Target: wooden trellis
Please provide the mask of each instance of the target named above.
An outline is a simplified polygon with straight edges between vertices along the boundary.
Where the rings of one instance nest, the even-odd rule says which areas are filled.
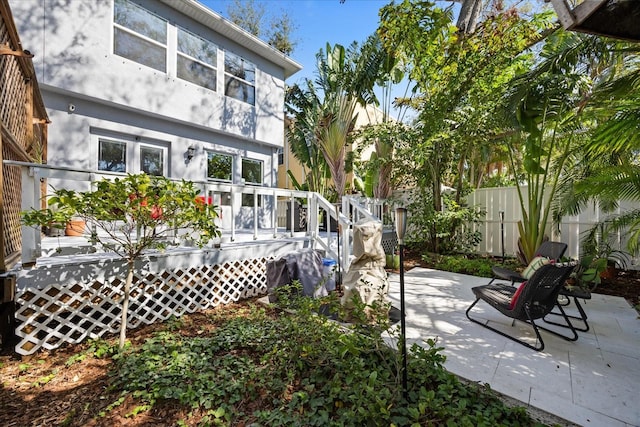
[[[19,168],[3,166],[3,160],[12,160],[44,163],[46,159],[48,118],[39,89],[33,64],[31,59],[32,55],[22,47],[7,0],[0,0],[0,197],[0,222],[1,226],[0,247],[2,254],[0,258],[0,273],[6,272],[19,259],[21,248],[20,213],[21,205],[21,180]]]

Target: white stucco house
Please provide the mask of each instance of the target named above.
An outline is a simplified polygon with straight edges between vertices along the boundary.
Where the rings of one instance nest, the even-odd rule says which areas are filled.
[[[284,142],[284,80],[303,68],[298,63],[194,0],[9,0],[24,48],[35,54],[34,62],[44,101],[52,123],[49,128],[48,164],[69,168],[124,173],[143,172],[196,181],[208,181],[275,187],[277,175],[277,152]]]

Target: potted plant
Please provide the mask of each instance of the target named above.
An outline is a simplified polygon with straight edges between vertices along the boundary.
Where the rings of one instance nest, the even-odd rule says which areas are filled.
[[[606,279],[616,277],[619,269],[626,269],[631,256],[625,251],[615,248],[613,236],[611,236],[607,227],[606,223],[599,223],[590,230],[583,242],[583,250],[586,255],[585,257],[589,262],[589,268],[598,270],[599,277]]]
[[[64,236],[67,224],[70,217],[64,210],[55,209],[51,209],[52,214],[48,223],[44,224],[42,230],[46,236],[53,237],[59,237]]]
[[[397,250],[394,250],[392,254],[386,254],[386,268],[388,269],[395,270],[399,270],[400,268],[400,256],[397,252]]]
[[[85,231],[86,223],[84,219],[74,217],[67,222],[65,226],[65,236],[83,236]]]

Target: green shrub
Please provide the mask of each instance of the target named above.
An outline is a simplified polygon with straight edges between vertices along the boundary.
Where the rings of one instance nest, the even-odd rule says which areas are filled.
[[[463,255],[434,255],[426,254],[422,256],[422,260],[432,265],[434,269],[483,277],[493,277],[492,266],[499,264],[509,269],[516,270],[522,266],[514,259],[509,259],[502,263],[494,258],[484,257],[478,257]]]
[[[524,409],[507,407],[489,391],[476,384],[464,384],[442,367],[445,359],[435,341],[430,340],[422,347],[414,344],[409,351],[408,370],[409,385],[407,402],[402,398],[399,352],[388,346],[383,338],[384,321],[372,323],[371,317],[363,316],[364,322],[348,328],[315,313],[320,305],[337,303],[336,296],[321,301],[307,299],[308,304],[295,300],[296,312],[266,310],[254,306],[222,321],[216,318],[217,328],[208,336],[181,336],[178,331],[162,331],[140,346],[115,357],[111,386],[138,400],[140,410],[147,410],[160,401],[171,401],[192,409],[194,413],[207,413],[202,425],[226,425],[311,426],[340,425],[345,426],[416,425],[532,425]]]
[[[446,208],[442,211],[435,211],[431,202],[432,196],[429,192],[416,192],[411,203],[407,206],[410,213],[411,221],[407,237],[408,244],[414,248],[444,254],[456,253],[460,252],[464,253],[471,252],[476,245],[481,241],[481,232],[473,230],[472,226],[481,224],[486,212],[478,208],[465,206],[456,203],[454,199],[447,195],[443,195],[443,203]]]

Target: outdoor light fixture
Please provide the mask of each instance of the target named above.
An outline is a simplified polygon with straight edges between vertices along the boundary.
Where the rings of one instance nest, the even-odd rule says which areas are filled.
[[[405,309],[404,271],[404,237],[406,232],[407,216],[407,210],[404,208],[397,208],[395,222],[398,241],[400,262],[400,296],[401,306],[400,310],[401,322],[401,345],[402,367],[402,379],[403,397],[407,399],[407,361],[406,338]]]
[[[189,146],[186,153],[187,159],[190,161],[195,155],[196,148],[192,145],[193,146]]]
[[[407,212],[406,208],[396,208],[396,232],[398,240],[398,245],[404,245],[404,237],[406,233],[406,224]]]

